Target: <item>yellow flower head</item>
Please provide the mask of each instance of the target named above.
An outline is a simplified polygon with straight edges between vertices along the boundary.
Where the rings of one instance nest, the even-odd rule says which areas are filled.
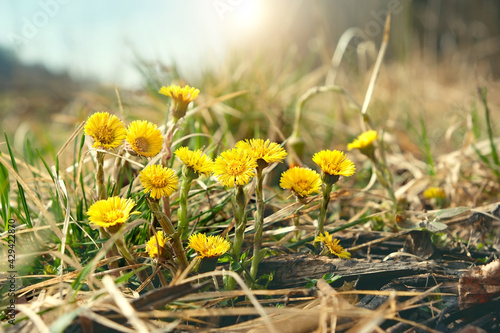
[[[341,242],[337,239],[333,239],[333,236],[331,235],[327,232],[325,232],[324,235],[320,234],[315,238],[315,242],[319,242],[319,241],[323,242],[323,244],[327,246],[331,253],[339,257],[340,258],[345,258],[349,259],[351,256],[351,254],[345,250],[342,246],[337,243]]]
[[[101,200],[94,203],[87,212],[90,222],[100,227],[108,228],[125,223],[129,218],[131,214],[139,214],[139,212],[131,212],[131,211],[135,205],[134,199],[124,199],[116,196],[106,199],[108,200]]]
[[[230,243],[226,240],[220,236],[206,236],[206,234],[194,234],[189,237],[189,247],[195,250],[200,258],[205,258],[203,257],[212,258],[220,257],[230,249]]]
[[[187,147],[180,147],[175,151],[175,155],[189,168],[193,169],[198,175],[202,174],[208,176],[212,173],[214,163],[211,158],[204,154],[203,154],[201,150],[192,151]]]
[[[436,198],[437,199],[445,199],[446,197],[446,195],[444,191],[441,187],[428,187],[424,192],[424,197],[428,199]]]
[[[249,151],[257,161],[260,164],[262,160],[267,165],[276,162],[281,162],[287,157],[287,152],[278,144],[269,140],[257,139],[248,139],[243,141],[243,140],[236,143],[236,148],[244,149]]]
[[[136,120],[129,124],[127,131],[127,135],[126,140],[131,146],[134,151],[139,155],[147,157],[151,157],[155,156],[162,150],[163,142],[163,137],[160,131],[155,124],[146,121],[140,120]]]
[[[126,136],[126,130],[122,122],[117,117],[106,112],[97,112],[90,116],[85,126],[85,134],[93,138],[94,141],[93,146],[95,148],[112,149],[122,144]]]
[[[347,147],[349,151],[356,148],[361,150],[366,149],[373,147],[373,142],[376,140],[377,136],[377,132],[374,130],[369,130],[361,134],[351,143],[349,143]]]
[[[284,189],[291,189],[294,194],[300,198],[304,198],[310,195],[310,194],[319,192],[321,187],[322,183],[320,176],[317,172],[308,168],[294,167],[282,173],[280,181],[280,186]]]
[[[167,87],[162,86],[158,93],[171,97],[172,99],[171,111],[174,118],[179,119],[185,116],[189,103],[193,101],[197,98],[200,91],[197,89],[188,85],[181,87],[177,85],[171,85]]]
[[[328,150],[324,150],[319,152],[314,155],[312,160],[320,167],[324,174],[341,176],[348,177],[354,174],[355,170],[355,166],[353,162],[345,156],[342,151],[334,150],[332,151]]]
[[[258,166],[256,161],[246,150],[235,148],[221,153],[216,159],[214,164],[213,173],[221,184],[228,187],[233,187],[236,185],[247,185],[255,174],[254,169]]]
[[[155,258],[162,253],[162,250],[169,238],[165,237],[165,234],[161,231],[156,232],[156,236],[152,236],[146,245],[146,250],[151,258]],[[158,251],[158,249],[157,244],[159,247],[160,251]]]
[[[145,193],[150,193],[150,197],[153,198],[158,199],[164,196],[170,196],[178,187],[178,177],[172,169],[164,167],[161,165],[150,165],[142,170],[139,177],[143,187]]]

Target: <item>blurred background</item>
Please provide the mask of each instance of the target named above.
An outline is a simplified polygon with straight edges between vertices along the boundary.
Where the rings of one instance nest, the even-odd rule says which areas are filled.
[[[308,88],[325,84],[328,78],[348,91],[358,103],[362,104],[382,37],[384,21],[389,11],[392,15],[390,41],[369,110],[375,124],[398,136],[403,147],[418,155],[420,150],[412,146],[411,130],[417,134],[422,130],[414,125],[423,119],[429,127],[429,139],[439,149],[457,149],[463,144],[468,122],[476,116],[476,91],[479,86],[488,86],[492,112],[498,113],[498,79],[500,72],[500,2],[496,0],[388,0],[384,1],[320,0],[201,0],[140,2],[129,0],[90,1],[74,0],[42,0],[38,1],[0,1],[0,122],[2,130],[13,136],[14,145],[20,147],[27,137],[42,144],[46,140],[64,140],[75,126],[93,112],[107,110],[118,113],[118,90],[127,120],[140,118],[164,123],[167,99],[157,93],[159,87],[173,83],[189,84],[202,90],[197,104],[209,103],[215,98],[237,91],[248,92],[219,105],[211,105],[199,114],[208,126],[219,127],[223,116],[229,141],[260,134],[280,141],[280,130],[286,137],[290,134],[296,101]],[[306,140],[315,148],[332,148],[345,145],[348,140],[359,133],[359,117],[344,96],[329,95],[313,99],[308,105],[304,123]],[[330,63],[341,37],[348,29],[354,33],[346,48],[333,81]],[[274,133],[268,121],[269,115],[273,119]]]

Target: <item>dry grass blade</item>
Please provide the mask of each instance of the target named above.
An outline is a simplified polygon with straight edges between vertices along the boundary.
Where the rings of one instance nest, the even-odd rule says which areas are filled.
[[[162,306],[171,302],[179,298],[185,299],[186,295],[192,294],[200,290],[211,282],[207,281],[205,282],[194,285],[188,282],[184,283],[160,288],[150,291],[136,299],[135,299],[130,303],[137,311],[141,311],[151,309],[161,305]],[[196,299],[197,294],[189,296]]]
[[[43,333],[51,333],[51,332],[49,328],[45,323],[41,317],[28,306],[26,305],[20,304],[16,306],[19,310],[21,312],[28,316],[34,326],[38,332]]]
[[[247,93],[248,91],[244,90],[242,91],[241,91],[230,93],[214,99],[209,102],[199,105],[187,112],[186,117],[188,117],[194,114],[200,110],[202,109],[211,107],[217,104],[233,98]]]
[[[282,220],[290,216],[296,212],[300,210],[308,204],[316,201],[320,200],[319,196],[314,196],[306,199],[301,202],[295,202],[281,209],[277,212],[269,216],[264,219],[264,227],[268,226],[274,223]],[[252,224],[245,229],[245,233],[249,232],[255,229]]]
[[[0,157],[0,162],[9,172],[24,189],[30,198],[38,208],[43,215],[46,219],[51,227],[51,229],[57,237],[61,240],[63,237],[62,233],[57,226],[56,222],[51,214],[47,210],[40,200],[34,192],[28,185],[25,181],[9,164],[1,155]],[[38,225],[41,221],[41,218],[39,218]]]
[[[41,282],[27,286],[17,291],[18,295],[22,295],[28,292],[43,288],[45,288],[58,283],[60,280],[60,276],[55,278],[51,279]],[[74,280],[78,275],[80,271],[71,272],[63,275],[62,280],[66,282],[70,282]],[[98,262],[95,267],[101,267],[107,264],[112,261],[118,260],[120,257],[110,257],[105,259]],[[71,263],[71,258],[65,256],[66,261]],[[61,255],[58,251],[52,254],[55,256]],[[92,275],[97,276],[103,275],[102,273]],[[126,269],[129,267],[124,267],[119,269],[122,270]],[[105,273],[107,272],[102,272]]]
[[[376,330],[380,330],[379,326],[384,320],[388,314],[389,311],[389,316],[392,317],[391,303],[394,296],[394,292],[386,302],[374,311],[372,311],[369,315],[365,316],[359,320],[356,324],[346,331],[346,333],[368,333],[372,332]]]
[[[391,239],[399,237],[408,233],[412,231],[410,230],[404,230],[397,233],[371,241],[355,246],[346,249],[346,251],[355,251],[365,247],[367,247],[380,243],[384,242]]]
[[[81,132],[85,125],[85,121],[83,122],[81,122],[79,126],[77,128],[70,136],[62,146],[59,151],[58,151],[56,156],[58,157],[62,156],[61,155],[67,147],[78,135]]]
[[[381,66],[387,47],[389,40],[390,26],[390,22],[391,14],[392,13],[388,12],[386,20],[384,29],[384,33],[382,42],[375,64],[370,80],[370,81],[365,97],[361,111],[361,115],[365,116],[374,90],[375,85]]]
[[[231,291],[225,291],[207,292],[185,296],[180,299],[180,301],[193,301],[206,300],[218,298],[230,298],[235,297],[246,296],[246,292],[242,290],[235,290]],[[251,291],[253,295],[270,296],[282,295],[286,295],[292,293],[307,294],[309,291],[309,289],[303,288],[297,288],[293,289],[288,289],[266,290],[253,290]]]
[[[62,234],[61,247],[60,245],[61,256],[65,256],[66,243],[69,227],[69,222],[71,215],[71,211],[70,200],[65,185],[64,180],[59,177],[59,175],[54,172],[56,178],[54,180],[56,190],[59,195],[60,199],[62,202],[66,201],[66,205],[65,212]],[[62,286],[64,269],[64,259],[61,260],[59,276],[60,276],[60,295],[62,299]],[[81,268],[80,264],[73,264],[77,269]],[[76,256],[72,253],[75,258]],[[79,268],[75,265],[80,266]]]
[[[125,115],[122,103],[121,97],[119,93],[118,87],[115,84],[114,88],[116,96],[118,103],[121,119],[125,119]]]
[[[345,31],[340,38],[334,53],[331,60],[330,68],[326,77],[325,81],[325,85],[333,85],[337,76],[339,66],[347,48],[351,40],[356,37],[361,38],[365,37],[363,32],[360,28],[354,27]]]
[[[266,312],[255,297],[239,275],[231,271],[221,272],[216,271],[202,274],[186,279],[182,282],[188,282],[193,281],[207,277],[211,277],[228,275],[235,279],[235,280],[245,293],[259,314],[263,319],[266,325],[269,332],[276,333],[278,332],[272,323],[269,319]]]
[[[121,292],[116,286],[112,278],[108,275],[105,275],[102,280],[104,286],[108,292],[110,296],[114,299],[115,303],[121,311],[124,317],[127,318],[131,325],[135,328],[136,332],[143,333],[148,333],[149,331],[146,325],[139,317],[135,309],[130,304],[127,299],[123,296]]]
[[[104,327],[113,329],[119,332],[130,333],[135,333],[136,331],[127,327],[117,323],[112,320],[109,319],[104,316],[98,314],[91,311],[88,311],[84,313],[85,317],[100,324]]]

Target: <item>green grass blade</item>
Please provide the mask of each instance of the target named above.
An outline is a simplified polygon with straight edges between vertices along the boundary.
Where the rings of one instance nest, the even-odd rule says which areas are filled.
[[[479,115],[477,108],[477,106],[475,102],[473,102],[471,109],[471,115],[472,129],[474,137],[474,139],[479,139],[481,134]]]
[[[479,151],[475,145],[472,145],[472,147],[483,163],[485,163],[487,166],[489,168],[494,172],[497,177],[500,177],[500,172],[494,167],[489,159]]]
[[[26,223],[29,228],[32,228],[31,218],[31,214],[30,214],[25,195],[24,189],[19,182],[17,182],[19,194],[19,198],[18,198],[21,202],[25,215],[25,219]],[[12,165],[14,169],[18,174],[19,172],[17,166],[16,160],[15,158],[10,144],[6,133],[4,131],[4,135],[11,160]]]
[[[74,296],[76,296],[77,292],[81,289],[88,274],[92,271],[93,263],[93,262],[88,263],[77,276],[73,282],[71,286],[74,291]]]
[[[53,182],[55,182],[55,180],[54,176],[51,171],[50,168],[44,159],[41,154],[38,150],[37,148],[36,150],[37,152],[44,165],[50,176]]]
[[[85,189],[83,177],[83,173],[80,173],[80,182],[82,193],[83,199],[85,206],[85,211],[89,210],[88,209],[88,203],[85,192]]]
[[[493,132],[490,119],[490,114],[487,102],[487,91],[486,87],[483,87],[480,92],[485,111],[486,122],[488,134],[489,142],[490,140],[491,154],[492,158],[495,165],[497,166],[496,171],[494,170],[495,174],[500,181],[500,172],[499,174],[498,169],[500,166],[500,162],[496,148],[493,135]]]
[[[0,215],[5,223],[5,230],[9,229],[8,228],[7,224],[11,216],[10,201],[10,181],[8,171],[3,164],[0,164],[0,196],[1,208]],[[0,151],[0,156],[2,155]]]
[[[76,167],[77,163],[81,163],[82,161],[82,153],[85,141],[85,135],[82,135],[79,144],[78,150],[78,154],[76,155],[74,163],[75,167],[73,168],[74,172],[74,176],[75,188],[76,190],[77,179],[77,175],[76,173],[79,168]],[[77,142],[75,139],[75,144],[76,146]]]
[[[421,115],[420,119],[421,127],[421,131],[422,140],[424,147],[424,151],[426,155],[428,164],[428,171],[429,175],[434,175],[436,174],[435,169],[435,167],[431,151],[431,149],[429,141],[425,124],[423,117]]]

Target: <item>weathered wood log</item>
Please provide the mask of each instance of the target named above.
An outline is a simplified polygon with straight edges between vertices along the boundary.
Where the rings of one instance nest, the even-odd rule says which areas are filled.
[[[259,273],[265,274],[273,273],[274,276],[269,288],[281,288],[298,287],[303,286],[307,283],[307,279],[320,279],[324,274],[334,273],[343,277],[337,283],[359,279],[357,289],[366,288],[373,289],[379,287],[393,279],[398,277],[429,273],[441,273],[442,269],[428,261],[423,262],[411,261],[370,261],[362,259],[353,259],[349,260],[341,259],[334,259],[323,256],[300,254],[285,255],[267,258],[263,261],[259,267]]]

